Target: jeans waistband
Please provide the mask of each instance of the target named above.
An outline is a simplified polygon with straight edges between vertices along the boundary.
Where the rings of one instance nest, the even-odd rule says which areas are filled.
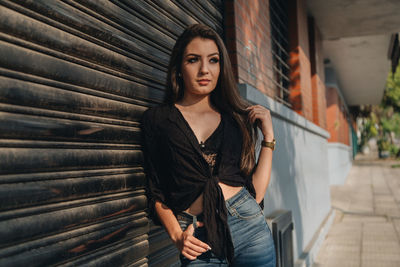
[[[227,207],[231,207],[239,205],[246,199],[251,196],[247,189],[243,186],[239,192],[238,192],[233,196],[225,201]]]
[[[239,205],[241,203],[250,196],[251,197],[250,193],[249,193],[245,187],[242,187],[240,191],[238,192],[233,196],[226,200],[225,201],[227,207]],[[181,212],[177,213],[176,217],[177,217],[178,220],[185,221],[190,223],[199,221],[203,221],[204,216],[203,212],[198,215],[193,215],[184,211]]]

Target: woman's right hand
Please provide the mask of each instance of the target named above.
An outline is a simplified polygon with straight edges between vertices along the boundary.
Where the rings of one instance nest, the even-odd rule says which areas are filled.
[[[194,229],[193,224],[189,224],[189,225],[181,234],[176,240],[175,244],[184,257],[185,256],[188,260],[194,260],[200,255],[205,252],[209,250],[211,250],[210,246],[196,238],[193,234],[194,234]],[[197,222],[197,227],[203,227],[205,223],[201,222]]]

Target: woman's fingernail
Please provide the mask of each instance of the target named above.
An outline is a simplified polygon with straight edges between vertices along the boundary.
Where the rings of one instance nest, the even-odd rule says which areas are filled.
[[[211,248],[212,247],[208,246],[208,250],[211,250]]]

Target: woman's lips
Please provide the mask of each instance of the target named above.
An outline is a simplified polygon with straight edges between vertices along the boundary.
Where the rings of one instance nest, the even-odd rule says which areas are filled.
[[[198,83],[203,86],[208,85],[208,83],[211,81],[209,80],[206,79],[202,80],[198,80]]]

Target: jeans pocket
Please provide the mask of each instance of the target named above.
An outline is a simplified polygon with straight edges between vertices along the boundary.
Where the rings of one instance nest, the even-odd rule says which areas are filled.
[[[249,220],[259,216],[263,213],[261,208],[254,198],[249,194],[248,194],[244,200],[240,202],[240,204],[233,206],[230,207],[233,216],[235,216],[241,219]]]

